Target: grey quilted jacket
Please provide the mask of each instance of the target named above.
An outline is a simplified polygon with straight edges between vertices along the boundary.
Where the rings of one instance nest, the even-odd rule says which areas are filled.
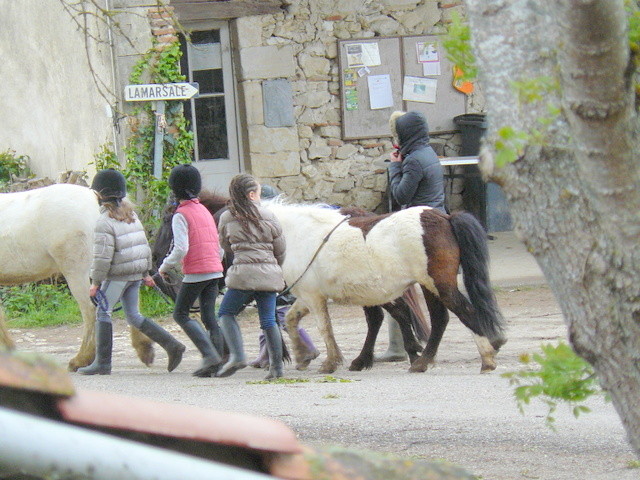
[[[93,285],[100,285],[104,280],[131,281],[140,280],[148,273],[152,266],[151,251],[142,225],[136,215],[134,223],[127,223],[111,218],[103,206],[95,228],[94,252],[91,270],[91,277]]]
[[[260,230],[250,222],[248,232],[243,229],[240,223],[229,211],[225,211],[220,218],[218,227],[220,242],[225,252],[233,252],[233,264],[227,271],[225,282],[228,287],[241,290],[276,292],[283,290],[285,285],[281,267],[285,257],[285,241],[280,224],[272,212],[262,207],[257,206],[262,218]]]

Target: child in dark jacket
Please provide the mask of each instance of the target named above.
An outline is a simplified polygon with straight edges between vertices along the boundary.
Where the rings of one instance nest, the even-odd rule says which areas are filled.
[[[96,326],[96,357],[91,365],[78,369],[79,373],[86,375],[109,375],[111,371],[112,343],[112,309],[118,302],[122,303],[128,323],[141,331],[164,348],[168,355],[168,372],[173,371],[181,361],[185,346],[152,320],[141,315],[138,309],[140,285],[142,281],[148,286],[156,285],[149,273],[152,266],[151,251],[143,227],[131,205],[126,199],[126,181],[121,173],[113,169],[98,171],[90,187],[97,192],[101,211],[95,230],[94,253],[89,294],[98,306]]]
[[[158,269],[163,278],[167,278],[170,269],[181,267],[184,274],[181,288],[177,296],[173,314],[173,318],[182,328],[199,350],[203,358],[201,365],[192,374],[198,377],[212,377],[223,363],[219,353],[223,349],[224,340],[216,319],[215,304],[218,293],[219,278],[223,277],[223,270],[217,229],[211,214],[197,199],[201,189],[201,177],[199,172],[193,165],[179,165],[172,169],[169,179],[169,184],[179,204],[172,219],[173,247]],[[189,310],[199,298],[202,321],[209,331],[209,336],[199,323],[189,317]]]

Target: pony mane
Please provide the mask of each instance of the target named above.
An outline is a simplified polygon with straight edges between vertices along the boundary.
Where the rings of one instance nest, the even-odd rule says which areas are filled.
[[[346,217],[334,206],[324,203],[302,204],[290,203],[282,194],[272,199],[262,201],[261,204],[275,212],[279,211],[286,211],[298,215],[311,218],[319,222],[330,224],[336,224]]]

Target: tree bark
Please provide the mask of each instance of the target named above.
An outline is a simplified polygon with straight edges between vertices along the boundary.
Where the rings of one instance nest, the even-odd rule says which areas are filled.
[[[623,0],[563,0],[555,2],[533,2],[521,0],[466,0],[474,50],[480,67],[479,84],[486,97],[489,125],[481,152],[481,168],[488,177],[502,185],[509,202],[516,232],[539,263],[562,308],[570,340],[575,350],[593,365],[604,389],[609,392],[636,454],[640,456],[640,242],[640,165],[638,161],[638,126]],[[500,168],[494,167],[495,143],[500,128],[506,126],[529,134],[539,118],[547,116],[547,102],[563,111],[544,132],[544,141],[528,145],[520,158],[512,164]],[[510,83],[545,76],[557,79],[561,88],[549,93],[544,102],[522,105]]]

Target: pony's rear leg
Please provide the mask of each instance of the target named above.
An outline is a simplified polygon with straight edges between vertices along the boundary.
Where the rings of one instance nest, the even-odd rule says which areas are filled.
[[[343,363],[343,358],[340,350],[336,342],[328,310],[326,298],[316,298],[310,308],[316,316],[319,330],[323,337],[327,351],[327,358],[322,364],[319,373],[329,374],[335,372],[338,366]]]
[[[373,353],[376,339],[384,317],[381,306],[375,306],[373,307],[363,307],[368,328],[364,345],[359,355],[352,362],[349,368],[350,371],[360,371],[364,369],[370,369],[373,364]]]
[[[4,347],[8,350],[12,350],[15,349],[15,344],[11,338],[11,337],[6,326],[5,318],[4,313],[0,306],[0,347]]]
[[[497,365],[495,359],[497,352],[493,347],[487,338],[479,335],[473,334],[473,337],[476,344],[481,357],[482,364],[481,367],[481,373],[487,373],[496,369]]]
[[[394,319],[398,324],[402,334],[404,347],[409,356],[409,362],[412,363],[418,358],[423,349],[421,345],[414,334],[412,327],[412,315],[414,315],[409,305],[405,300],[403,295],[393,302],[387,303],[382,306]]]
[[[296,362],[296,370],[306,370],[309,364],[313,359],[310,354],[308,356],[309,351],[301,340],[298,329],[299,323],[302,318],[309,313],[309,309],[299,300],[296,300],[291,306],[285,315],[285,319],[288,333],[292,342],[293,349]]]
[[[94,360],[96,347],[95,342],[95,308],[88,295],[90,286],[88,270],[78,273],[62,272],[66,280],[72,295],[78,304],[80,309],[83,321],[83,334],[80,348],[77,354],[69,361],[68,368],[71,371],[77,371],[77,369],[91,364]]]
[[[147,366],[151,366],[155,358],[155,354],[153,345],[153,341],[136,328],[132,326],[130,328],[131,341],[132,345],[136,352],[139,359]]]
[[[474,308],[464,295],[456,288],[454,291],[442,296],[443,300],[447,299],[448,304],[445,303],[448,307],[461,321],[464,325],[471,329],[473,324],[472,319],[476,313]],[[493,347],[490,340],[486,336],[479,335],[472,331],[481,359],[481,373],[486,373],[495,369],[497,365],[495,359],[497,353],[497,349]],[[504,340],[499,340],[495,342],[498,347],[504,343]]]
[[[449,314],[445,306],[434,294],[423,288],[423,292],[430,316],[432,329],[427,344],[419,358],[413,362],[409,370],[411,372],[425,372],[430,364],[434,363],[438,348],[449,321]]]

